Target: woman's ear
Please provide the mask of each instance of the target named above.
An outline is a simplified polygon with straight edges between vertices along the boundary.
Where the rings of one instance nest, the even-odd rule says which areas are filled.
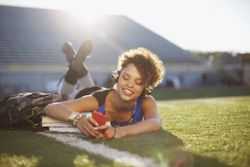
[[[113,86],[113,89],[116,90],[117,90],[117,84],[116,82]]]
[[[145,94],[147,94],[148,95],[152,93],[150,92],[152,92],[154,88],[150,85],[148,84],[144,89]]]
[[[115,78],[115,81],[113,82],[117,83],[119,79],[121,71],[120,73],[120,70],[117,70],[115,76],[116,74]]]
[[[153,88],[150,84],[147,88],[148,94],[151,94],[152,90],[153,92]]]

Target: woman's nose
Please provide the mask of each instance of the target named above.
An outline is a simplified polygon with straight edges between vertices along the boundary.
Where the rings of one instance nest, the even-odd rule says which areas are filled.
[[[128,80],[127,85],[129,87],[133,87],[133,84],[131,80]]]

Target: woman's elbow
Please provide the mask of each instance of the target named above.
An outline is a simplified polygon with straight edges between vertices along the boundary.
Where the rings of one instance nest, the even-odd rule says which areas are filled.
[[[162,124],[161,123],[157,123],[156,127],[156,131],[158,131],[162,129]]]
[[[50,104],[49,104],[44,108],[43,112],[47,115],[49,116],[52,115],[53,109],[54,108],[56,104],[52,103]]]
[[[162,129],[162,125],[160,121],[156,120],[154,122],[153,131],[158,131]]]

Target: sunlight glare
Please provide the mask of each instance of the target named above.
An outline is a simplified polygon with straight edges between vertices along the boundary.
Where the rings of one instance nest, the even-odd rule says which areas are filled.
[[[76,10],[72,11],[72,14],[76,20],[76,21],[80,21],[80,22],[85,24],[89,26],[90,26],[96,23],[101,18],[101,14],[97,13],[90,13],[87,11],[88,12],[81,10]]]

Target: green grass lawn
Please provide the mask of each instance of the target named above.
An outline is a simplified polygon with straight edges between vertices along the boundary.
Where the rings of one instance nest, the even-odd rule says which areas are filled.
[[[187,100],[166,102],[164,101],[159,102],[164,128],[182,140],[184,149],[193,154],[195,158],[195,166],[226,166],[245,167],[250,166],[250,100],[250,96],[245,97],[215,98],[199,100]],[[205,161],[213,158],[213,161],[209,161]]]
[[[94,143],[103,143],[111,147],[130,152],[143,156],[150,157],[156,160],[156,162],[163,166],[168,166],[165,164],[173,164],[177,162],[186,164],[186,166],[205,167],[246,167],[250,165],[250,96],[242,96],[240,97],[212,98],[189,100],[158,101],[162,119],[163,130],[158,132],[131,137],[110,141],[100,141],[92,139],[86,139]],[[99,156],[96,156],[76,148],[71,147],[48,138],[31,132],[23,131],[6,131],[2,130],[0,133],[0,166],[94,166],[122,166],[122,165],[103,158]]]

